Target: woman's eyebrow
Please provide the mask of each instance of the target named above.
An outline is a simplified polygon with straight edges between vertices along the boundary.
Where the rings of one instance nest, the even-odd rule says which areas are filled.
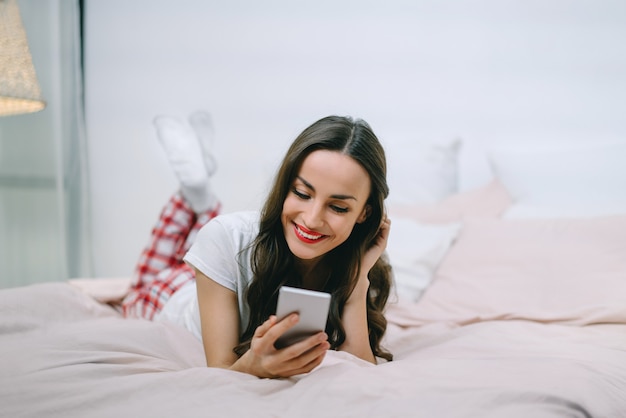
[[[337,194],[329,196],[332,198],[342,200],[347,200],[351,199],[357,201],[356,197],[349,195]],[[304,179],[300,176],[296,176],[296,178],[300,180],[305,186],[313,191],[315,191],[315,189],[312,184],[311,184]]]

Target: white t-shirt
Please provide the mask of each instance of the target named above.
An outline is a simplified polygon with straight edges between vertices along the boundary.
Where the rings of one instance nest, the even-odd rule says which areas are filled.
[[[183,260],[219,284],[237,293],[241,328],[241,332],[246,329],[249,319],[249,310],[245,298],[245,290],[253,278],[250,262],[251,244],[258,234],[259,224],[259,212],[238,212],[218,216],[210,221],[200,229],[193,244],[185,256]],[[155,319],[174,323],[185,327],[201,340],[200,318],[196,292],[195,282],[190,282],[172,296]]]

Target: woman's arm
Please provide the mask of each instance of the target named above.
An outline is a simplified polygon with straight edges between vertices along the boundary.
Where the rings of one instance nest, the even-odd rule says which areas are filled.
[[[239,312],[237,296],[234,292],[220,285],[196,269],[197,292],[201,321],[201,330],[207,366],[225,368],[254,375],[260,377],[287,377],[308,372],[321,363],[329,346],[326,333],[321,332],[291,346],[279,350],[274,347],[275,341],[298,321],[298,316],[293,314],[278,323],[274,315],[257,328],[251,342],[251,348],[239,359],[232,349],[239,343]]]
[[[369,342],[369,328],[367,318],[367,312],[366,299],[369,287],[369,279],[365,276],[360,278],[345,306],[342,318],[342,322],[346,333],[346,338],[343,344],[339,348],[339,350],[348,352],[362,359],[370,362],[376,364],[376,360]]]
[[[207,366],[212,367],[229,368],[239,359],[232,349],[237,345],[240,325],[237,296],[235,292],[210,279],[196,269],[196,284],[201,323],[201,331]]]
[[[353,354],[362,359],[376,364],[376,359],[371,348],[369,340],[369,327],[367,319],[367,301],[369,286],[369,280],[367,275],[386,248],[390,229],[390,220],[385,217],[381,223],[376,241],[367,251],[361,261],[361,272],[354,289],[347,301],[343,311],[342,321],[346,334],[346,339],[339,349]]]

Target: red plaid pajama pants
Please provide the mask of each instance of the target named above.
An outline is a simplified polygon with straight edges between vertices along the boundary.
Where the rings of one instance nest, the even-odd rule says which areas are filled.
[[[172,295],[184,285],[190,281],[194,280],[194,270],[183,262],[183,257],[191,246],[199,229],[219,213],[220,205],[199,214],[195,213],[180,194],[176,193],[167,203],[161,213],[160,217],[151,234],[151,240],[141,255],[132,280],[130,292],[122,302],[122,310],[124,315],[128,317],[137,317],[151,320],[161,310]]]

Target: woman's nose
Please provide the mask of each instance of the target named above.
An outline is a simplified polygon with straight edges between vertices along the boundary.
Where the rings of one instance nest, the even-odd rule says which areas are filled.
[[[324,221],[323,218],[323,207],[320,205],[312,204],[305,213],[303,218],[304,222],[304,226],[312,230],[314,230],[322,226]]]

